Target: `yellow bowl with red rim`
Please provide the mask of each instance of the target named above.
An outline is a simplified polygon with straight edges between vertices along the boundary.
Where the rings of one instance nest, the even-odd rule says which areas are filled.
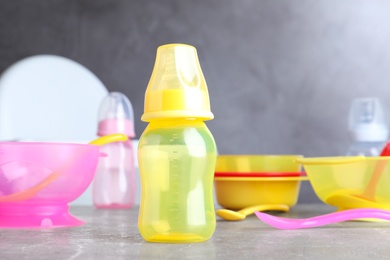
[[[305,173],[301,172],[301,165],[295,161],[303,156],[299,155],[218,155],[217,160],[214,183],[217,201],[222,207],[234,210],[238,210],[247,207],[258,205],[284,205],[291,207],[297,203],[301,181],[308,180]]]

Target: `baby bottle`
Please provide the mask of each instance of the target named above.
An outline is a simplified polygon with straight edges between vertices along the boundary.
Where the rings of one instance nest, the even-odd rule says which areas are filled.
[[[388,137],[388,129],[387,122],[383,108],[380,102],[377,98],[359,98],[354,100],[353,101],[350,109],[349,120],[349,130],[353,142],[346,155],[379,156]]]
[[[182,44],[169,44],[158,47],[154,68],[145,95],[144,113],[141,119],[149,123],[139,140],[138,157],[142,188],[138,225],[139,230],[144,239],[151,242],[184,243],[205,241],[211,237],[216,227],[212,189],[216,158],[216,146],[212,135],[203,121],[213,119],[213,115],[210,110],[209,97],[206,83],[199,64],[196,50],[193,46]]]
[[[93,202],[95,207],[100,208],[129,208],[133,206],[135,198],[135,170],[132,143],[130,139],[135,137],[133,121],[133,110],[130,102],[126,96],[117,92],[113,92],[103,99],[99,109],[98,135],[102,136],[115,133],[122,133],[129,137],[128,141],[112,143],[101,147],[101,152],[108,155],[100,158],[96,174],[93,183]]]

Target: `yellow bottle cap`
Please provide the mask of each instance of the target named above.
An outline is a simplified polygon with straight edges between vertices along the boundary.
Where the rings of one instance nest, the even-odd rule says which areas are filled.
[[[210,110],[210,105],[207,87],[198,59],[196,49],[192,46],[184,44],[169,44],[158,47],[155,63],[152,74],[145,93],[144,113],[140,119],[147,122],[153,119],[160,118],[197,118],[205,120],[213,119],[214,117]]]

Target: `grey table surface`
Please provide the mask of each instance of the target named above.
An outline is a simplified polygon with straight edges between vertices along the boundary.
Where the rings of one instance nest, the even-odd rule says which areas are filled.
[[[218,218],[216,231],[210,240],[202,243],[184,244],[169,244],[151,243],[144,241],[137,229],[138,208],[127,210],[100,210],[85,206],[71,207],[72,214],[85,221],[85,225],[79,227],[69,228],[39,229],[0,229],[0,259],[171,259],[371,259],[390,259],[390,223],[384,222],[359,222],[355,221],[339,223],[317,228],[294,230],[279,230],[265,224],[252,215],[242,221],[232,222],[224,221]],[[303,218],[333,212],[334,208],[319,204],[304,204],[293,207],[289,213],[281,214],[286,217]]]

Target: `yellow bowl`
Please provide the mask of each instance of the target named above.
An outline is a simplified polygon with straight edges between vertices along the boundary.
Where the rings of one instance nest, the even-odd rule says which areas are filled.
[[[216,168],[215,172],[227,172],[246,173],[257,172],[255,173],[268,172],[298,172],[301,170],[301,166],[295,161],[303,156],[299,155],[219,155],[217,158]]]
[[[358,208],[377,208],[390,210],[390,157],[383,156],[381,157],[372,157],[354,156],[352,157],[334,157],[312,158],[301,158],[296,161],[303,165],[313,188],[318,197],[324,202],[330,205],[338,207],[339,210]]]
[[[238,210],[247,207],[258,205],[279,205],[281,204],[290,207],[294,206],[297,202],[300,188],[300,184],[302,180],[308,180],[308,177],[229,177],[215,177],[214,182],[215,190],[218,204],[227,209]]]

